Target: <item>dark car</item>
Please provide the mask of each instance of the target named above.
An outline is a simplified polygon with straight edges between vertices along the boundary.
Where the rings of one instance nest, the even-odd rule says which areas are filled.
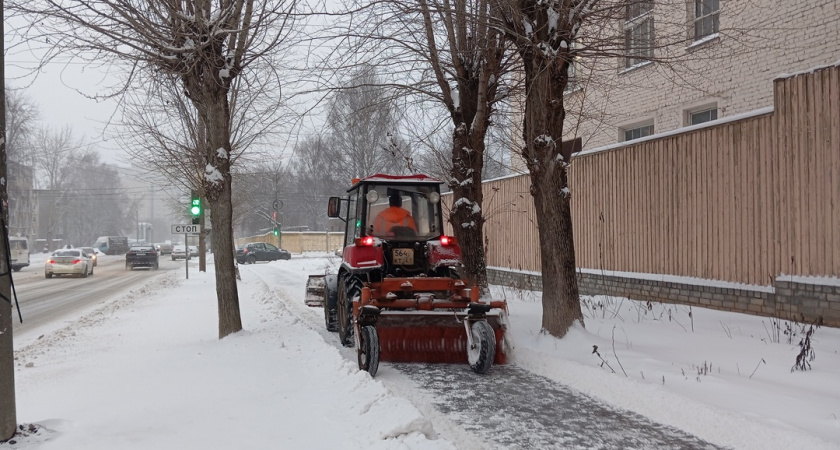
[[[247,263],[252,264],[260,261],[291,260],[291,254],[287,250],[281,249],[269,243],[256,242],[244,244],[238,247],[236,251],[236,259],[238,263],[243,264]]]
[[[145,245],[135,245],[131,246],[126,254],[126,270],[132,270],[136,267],[148,267],[152,269],[157,270],[159,266],[159,256],[157,251],[153,245],[149,244]]]

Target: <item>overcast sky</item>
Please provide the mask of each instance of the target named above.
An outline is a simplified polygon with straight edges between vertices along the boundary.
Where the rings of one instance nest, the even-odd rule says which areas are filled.
[[[71,64],[51,63],[37,76],[27,75],[35,60],[34,56],[19,52],[7,54],[5,67],[7,88],[25,89],[25,95],[36,103],[40,112],[41,124],[57,129],[67,125],[71,126],[75,136],[95,145],[104,161],[125,165],[122,154],[115,145],[103,140],[102,129],[116,110],[117,101],[111,100],[97,102],[84,96],[80,91],[87,95],[93,95],[102,90],[101,82],[109,76],[97,70],[80,64]]]

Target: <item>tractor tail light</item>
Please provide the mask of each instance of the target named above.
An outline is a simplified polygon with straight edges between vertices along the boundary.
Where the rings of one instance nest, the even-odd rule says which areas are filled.
[[[374,237],[370,236],[366,236],[358,238],[355,241],[356,246],[373,246],[375,241]]]
[[[443,235],[440,238],[441,245],[445,246],[456,245],[457,245],[457,238],[450,236]]]

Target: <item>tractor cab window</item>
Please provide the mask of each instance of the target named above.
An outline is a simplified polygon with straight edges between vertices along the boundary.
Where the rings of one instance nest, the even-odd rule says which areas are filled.
[[[355,238],[360,237],[361,230],[360,229],[361,212],[359,209],[362,203],[357,201],[359,192],[360,191],[356,190],[349,193],[347,215],[347,232],[345,235],[345,247],[348,246],[353,245]]]
[[[365,197],[367,208],[365,215],[365,234],[390,240],[414,241],[431,239],[440,236],[440,197],[436,186],[380,186],[372,185],[367,187]]]

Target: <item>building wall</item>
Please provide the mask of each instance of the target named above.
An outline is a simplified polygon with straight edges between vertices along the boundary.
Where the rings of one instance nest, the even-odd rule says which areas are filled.
[[[9,210],[8,225],[10,236],[34,237],[36,229],[36,204],[33,192],[34,181],[32,168],[10,160],[7,161]]]
[[[686,112],[697,107],[717,105],[719,119],[773,106],[772,81],[781,75],[836,63],[840,58],[840,0],[802,0],[793,2],[774,0],[731,0],[720,3],[720,34],[701,45],[693,45],[688,36],[691,16],[689,9],[691,2],[680,0],[656,0],[654,12],[655,30],[658,46],[654,55],[664,61],[648,63],[632,69],[625,69],[621,57],[580,60],[583,89],[566,96],[567,118],[563,140],[582,137],[584,151],[624,141],[621,130],[652,122],[656,134],[672,131],[687,126]],[[512,156],[514,168],[524,173],[524,165],[519,158]],[[523,117],[517,115],[510,120],[519,123]],[[620,22],[612,32],[621,33]]]

